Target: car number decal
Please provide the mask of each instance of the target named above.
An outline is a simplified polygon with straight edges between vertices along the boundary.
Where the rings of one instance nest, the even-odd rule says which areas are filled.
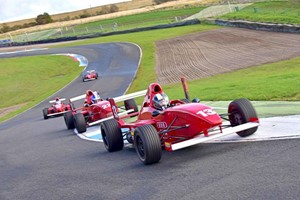
[[[202,115],[204,117],[206,117],[217,114],[216,112],[211,109],[203,109],[205,110],[198,111],[197,114]]]

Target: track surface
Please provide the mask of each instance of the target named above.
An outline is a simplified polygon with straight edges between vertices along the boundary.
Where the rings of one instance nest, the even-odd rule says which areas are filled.
[[[42,119],[42,109],[47,103],[42,103],[21,115],[0,125],[0,199],[89,199],[297,199],[300,195],[298,187],[300,183],[299,176],[300,163],[299,158],[299,140],[288,140],[261,142],[226,144],[204,144],[170,153],[164,152],[161,162],[155,165],[145,166],[140,163],[133,148],[126,148],[122,151],[113,153],[107,153],[102,144],[81,140],[71,131],[67,131],[62,117],[46,120]],[[123,75],[128,71],[124,63],[137,63],[139,53],[138,49],[118,44],[106,44],[109,46],[79,47],[70,49],[52,50],[67,53],[81,53],[89,59],[90,66],[97,63],[103,63],[98,67],[103,67],[103,71],[107,72],[103,79],[83,84],[80,78],[56,95],[66,94],[66,98],[82,93],[87,87],[99,90],[103,96],[114,96],[122,93],[127,86],[122,84],[119,72]],[[118,89],[121,84],[124,90]],[[119,50],[128,48],[128,51]],[[116,78],[121,81],[112,81]],[[128,75],[127,79],[133,78]]]
[[[158,61],[156,67],[158,81],[163,84],[174,83],[178,82],[183,75],[189,80],[193,80],[227,72],[239,69],[292,58],[300,55],[300,34],[293,34],[270,32],[248,30],[242,29],[222,28],[216,30],[198,33],[157,42],[156,55]]]

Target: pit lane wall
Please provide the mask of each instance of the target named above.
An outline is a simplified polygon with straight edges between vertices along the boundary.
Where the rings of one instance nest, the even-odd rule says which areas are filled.
[[[256,30],[269,31],[277,32],[296,33],[300,33],[300,26],[297,25],[283,24],[264,23],[260,22],[253,22],[241,20],[227,20],[216,19],[213,23],[217,24],[217,25],[233,27],[244,28]]]

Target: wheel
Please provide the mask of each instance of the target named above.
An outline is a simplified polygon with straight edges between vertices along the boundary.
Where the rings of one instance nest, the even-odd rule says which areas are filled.
[[[98,79],[98,73],[96,73],[96,79]]]
[[[128,110],[132,109],[135,111],[128,113],[130,114],[136,112],[138,112],[138,107],[134,99],[128,99],[130,100],[126,100],[124,101],[125,109]]]
[[[243,99],[239,99],[235,100],[229,104],[228,110],[229,116],[229,120],[231,124],[231,126],[235,126],[246,123],[250,122],[250,119],[253,118],[258,118],[255,109],[251,103],[248,99],[242,98]],[[238,132],[237,133],[239,136],[244,137],[251,135],[256,131],[258,127],[255,127],[253,128]]]
[[[85,82],[85,77],[84,78],[83,76],[82,81]]]
[[[44,119],[48,119],[48,115],[47,117],[48,113],[48,108],[44,108],[43,111],[43,115]]]
[[[64,118],[67,129],[74,129],[75,127],[73,118],[72,111],[71,111],[64,113]]]
[[[112,152],[122,150],[124,146],[124,144],[122,132],[116,120],[115,119],[111,119],[101,123],[101,133],[104,145],[108,152]]]
[[[74,124],[76,129],[78,133],[81,133],[86,132],[87,128],[86,127],[86,122],[83,114],[81,113],[76,113],[74,116]]]
[[[190,103],[190,100],[186,99],[182,99],[180,100],[186,103]]]
[[[135,129],[134,136],[134,145],[139,158],[145,165],[156,163],[160,161],[162,154],[162,148],[160,139],[158,134],[154,126],[150,125],[145,125]]]

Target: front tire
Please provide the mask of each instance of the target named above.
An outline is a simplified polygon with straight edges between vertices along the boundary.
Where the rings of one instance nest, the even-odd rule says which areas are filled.
[[[229,104],[228,110],[229,116],[229,120],[231,124],[231,126],[236,126],[247,123],[251,121],[251,119],[258,119],[256,111],[252,104],[248,99],[242,98],[243,99],[239,99],[235,100]],[[245,137],[251,135],[256,132],[256,131],[258,127],[254,127],[254,128],[249,129],[238,132],[236,133],[241,137]]]
[[[134,133],[134,145],[139,158],[145,165],[156,163],[160,161],[162,154],[162,148],[160,139],[158,134],[154,126],[150,125],[145,125],[137,128]]]
[[[76,113],[74,116],[74,124],[76,129],[78,133],[81,133],[86,132],[87,128],[86,127],[86,122],[84,117],[82,113]]]
[[[48,119],[48,115],[47,117],[48,113],[48,108],[44,108],[43,111],[43,115],[44,119]]]
[[[71,111],[64,113],[64,118],[67,129],[74,129],[75,127],[73,117],[72,111]]]
[[[104,145],[108,152],[113,152],[122,150],[124,146],[124,144],[122,132],[116,120],[115,119],[111,119],[101,123],[101,133]]]

